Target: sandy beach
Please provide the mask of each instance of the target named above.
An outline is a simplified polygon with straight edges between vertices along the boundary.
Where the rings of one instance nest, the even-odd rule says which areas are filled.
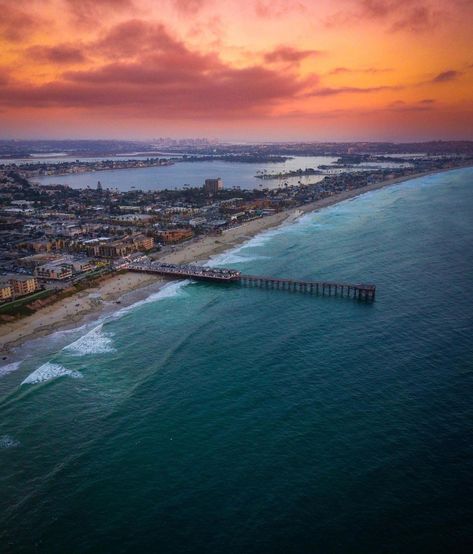
[[[110,303],[119,302],[122,306],[138,301],[137,297],[127,300],[126,296],[133,291],[142,292],[143,298],[148,295],[147,286],[159,284],[164,285],[166,281],[155,276],[129,272],[114,276],[92,288],[80,292],[71,297],[57,302],[40,310],[32,315],[10,323],[0,325],[0,355],[4,358],[3,362],[8,363],[13,349],[30,340],[47,335],[60,329],[72,328],[77,326],[87,319],[99,318],[106,308],[110,309]],[[420,173],[400,178],[384,181],[355,190],[347,191],[316,202],[259,219],[247,222],[227,230],[217,236],[198,237],[175,247],[174,251],[152,256],[170,263],[185,263],[207,260],[211,257],[242,244],[263,231],[294,220],[302,214],[315,211],[374,190],[430,174],[431,173]]]

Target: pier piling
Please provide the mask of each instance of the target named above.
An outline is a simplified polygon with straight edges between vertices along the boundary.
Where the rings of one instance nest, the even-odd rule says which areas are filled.
[[[221,283],[239,283],[244,286],[283,290],[326,296],[340,296],[366,302],[374,302],[376,293],[376,286],[372,284],[353,284],[298,280],[241,274],[238,270],[218,268],[210,268],[194,265],[186,265],[166,264],[150,261],[129,264],[128,271],[152,273],[173,278],[190,279]]]

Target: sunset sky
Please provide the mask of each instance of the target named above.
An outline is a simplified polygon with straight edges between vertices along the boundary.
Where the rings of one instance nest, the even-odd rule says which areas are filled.
[[[235,140],[382,140],[473,139],[473,0],[0,0],[0,138],[102,138],[205,137]]]

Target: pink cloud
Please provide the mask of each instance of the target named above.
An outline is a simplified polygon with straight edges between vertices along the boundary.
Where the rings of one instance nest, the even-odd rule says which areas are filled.
[[[462,5],[463,0],[452,0],[448,2],[441,2],[430,0],[345,0],[347,7],[332,14],[326,21],[329,26],[336,26],[350,24],[357,21],[362,22],[370,21],[382,24],[391,32],[405,31],[410,32],[422,32],[434,28],[443,23],[451,16],[456,14],[456,10]]]
[[[305,94],[305,96],[312,97],[323,97],[334,96],[342,94],[367,94],[384,91],[400,90],[403,86],[381,85],[380,86],[366,87],[355,87],[351,86],[335,87],[327,87],[319,88]]]
[[[26,52],[29,57],[34,61],[58,64],[68,64],[81,63],[86,61],[86,57],[82,49],[73,44],[59,44],[52,46],[48,46],[36,45],[28,48]]]
[[[254,5],[254,8],[257,16],[262,18],[283,17],[292,12],[304,12],[308,9],[303,2],[295,0],[257,0]]]
[[[114,13],[126,11],[132,11],[135,6],[134,0],[64,0],[67,9],[73,20],[77,23],[87,25],[93,24],[96,25],[100,19]]]
[[[197,12],[201,10],[208,2],[208,0],[172,0],[174,5],[178,11],[184,14],[192,14]]]
[[[29,33],[33,31],[37,22],[34,17],[27,12],[20,9],[10,2],[0,2],[0,35],[10,42],[21,42]]]
[[[118,24],[109,30],[102,38],[91,46],[97,52],[113,58],[127,57],[131,57],[149,52],[179,52],[184,53],[188,50],[185,45],[171,36],[165,27],[159,23],[149,23],[140,19],[132,19]]]
[[[308,57],[319,54],[321,52],[314,50],[301,50],[288,46],[280,46],[275,49],[265,54],[264,60],[269,63],[276,63],[280,62],[297,63]]]
[[[314,79],[301,79],[289,71],[282,72],[256,65],[243,68],[235,68],[223,62],[214,54],[204,54],[190,49],[182,42],[174,38],[163,25],[144,22],[140,20],[131,20],[114,27],[97,42],[84,46],[85,50],[105,57],[106,61],[100,67],[84,70],[66,71],[57,80],[41,85],[18,82],[12,82],[0,91],[0,105],[20,108],[38,107],[79,108],[91,111],[98,108],[102,112],[109,110],[119,110],[123,115],[132,114],[137,117],[159,116],[165,118],[184,118],[188,117],[219,118],[252,117],[256,115],[267,115],[278,104],[298,96],[303,89],[314,83]],[[41,55],[56,56],[81,56],[78,52],[66,51],[64,47],[60,52],[41,51]],[[288,58],[297,58],[307,55],[288,50],[276,55]]]

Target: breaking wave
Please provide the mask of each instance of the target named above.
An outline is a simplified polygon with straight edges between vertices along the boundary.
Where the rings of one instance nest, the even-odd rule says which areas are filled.
[[[24,379],[21,385],[30,384],[37,384],[61,377],[66,376],[74,378],[81,378],[83,377],[81,373],[77,371],[70,370],[59,364],[47,362],[38,368]]]
[[[256,260],[262,259],[266,259],[268,256],[250,255],[244,255],[240,248],[229,251],[211,258],[208,262],[204,265],[208,267],[212,267],[220,265],[228,265],[241,263],[245,263]]]
[[[182,294],[182,289],[192,282],[189,280],[183,280],[185,281],[172,282],[166,285],[156,292],[144,299],[122,308],[110,316],[109,319],[115,320],[120,318],[136,308],[146,304],[155,302],[160,300],[177,296]]]
[[[110,333],[106,333],[102,329],[103,324],[100,324],[84,335],[65,347],[64,350],[72,352],[77,355],[109,353],[115,351]]]

